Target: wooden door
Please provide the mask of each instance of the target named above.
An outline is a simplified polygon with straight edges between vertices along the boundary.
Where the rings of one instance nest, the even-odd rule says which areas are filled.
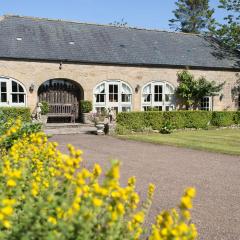
[[[79,86],[68,80],[56,79],[52,80],[50,80],[41,85],[38,92],[39,100],[39,102],[45,101],[49,103],[49,105],[60,104],[70,104],[74,105],[75,113],[75,118],[78,119],[79,117],[79,104],[81,97],[81,90]]]

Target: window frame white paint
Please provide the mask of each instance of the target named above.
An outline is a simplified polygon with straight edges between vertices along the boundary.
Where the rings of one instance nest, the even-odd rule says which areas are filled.
[[[142,87],[141,94],[141,110],[144,111],[144,107],[149,107],[153,108],[156,107],[160,107],[163,109],[160,111],[171,111],[175,109],[176,109],[176,103],[174,93],[175,89],[174,85],[173,85],[167,81],[155,80],[156,81],[151,81],[147,83]],[[155,101],[154,97],[155,93],[155,86],[161,86],[162,88],[162,101]],[[149,93],[150,97],[150,101],[146,102],[144,100],[144,95],[148,95]],[[172,89],[172,93],[168,93],[166,89],[168,84]],[[171,99],[173,100],[167,101],[166,100],[166,96],[167,94],[171,95]],[[145,89],[149,86],[150,86],[150,92],[148,93],[144,93]],[[166,110],[166,107],[169,107],[169,110]]]
[[[27,105],[27,92],[25,87],[22,83],[15,79],[10,77],[0,76],[0,94],[2,93],[1,90],[1,83],[4,82],[6,83],[6,92],[7,98],[6,102],[2,102],[1,99],[1,94],[0,97],[0,107],[26,107]],[[24,96],[24,102],[22,103],[16,103],[12,101],[13,94],[22,95]],[[23,92],[13,92],[12,89],[12,83],[14,82],[18,85],[17,86],[19,85],[23,88]]]
[[[133,90],[131,86],[127,83],[125,81],[119,80],[106,80],[99,83],[94,87],[93,92],[93,107],[94,111],[97,111],[97,108],[103,108],[107,109],[112,108],[117,108],[118,110],[118,112],[122,112],[123,108],[128,108],[130,112],[131,110],[132,112],[133,98]],[[118,101],[114,102],[115,101],[110,101],[110,93],[109,91],[110,85],[114,85],[117,86],[117,91],[113,94],[117,94]],[[123,89],[123,85],[124,85],[131,91],[128,93],[126,93],[126,95],[130,95],[130,101],[128,102],[124,102],[122,101]],[[104,95],[104,102],[97,102],[97,95],[100,94]],[[99,89],[97,88],[104,84],[104,93],[98,93],[97,90]]]
[[[212,111],[213,109],[213,97],[211,96],[206,96],[202,98],[200,103],[199,110],[204,111]],[[209,105],[207,108],[206,106],[202,107],[202,103],[204,99],[208,99],[208,103]]]

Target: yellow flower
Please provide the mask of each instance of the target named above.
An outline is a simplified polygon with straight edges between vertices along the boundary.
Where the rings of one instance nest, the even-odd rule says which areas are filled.
[[[49,216],[48,218],[48,222],[54,225],[58,224],[57,223],[57,221],[55,217]]]
[[[153,194],[155,190],[155,185],[151,183],[150,182],[148,189],[148,194],[149,198],[152,198],[153,196]]]
[[[124,207],[122,203],[118,203],[116,208],[117,208],[118,213],[121,215],[123,215],[125,212]]]
[[[7,186],[10,187],[15,187],[17,185],[15,181],[13,179],[9,179],[7,182]]]
[[[16,202],[16,200],[14,199],[3,199],[2,202],[3,205],[14,205]]]
[[[93,200],[93,205],[97,207],[101,206],[103,202],[102,201],[102,200],[97,198],[93,198],[92,202]]]
[[[181,207],[188,209],[191,209],[192,207],[192,202],[190,197],[188,196],[183,196],[181,199]]]
[[[191,188],[187,188],[185,191],[186,195],[187,195],[192,198],[194,198],[196,196],[196,192],[195,188],[189,187]]]
[[[11,229],[11,225],[10,221],[6,220],[5,221],[4,219],[3,224],[4,227],[9,229],[10,227]]]
[[[133,220],[137,223],[143,223],[144,219],[144,213],[142,212],[138,212],[138,213],[134,215]]]
[[[93,173],[95,177],[97,177],[101,174],[102,170],[99,164],[95,164],[94,166]]]
[[[9,216],[13,214],[13,208],[8,206],[3,208],[2,207],[1,211],[4,215]]]

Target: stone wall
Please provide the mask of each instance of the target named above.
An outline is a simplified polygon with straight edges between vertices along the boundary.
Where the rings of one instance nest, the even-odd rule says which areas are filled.
[[[161,80],[170,82],[173,86],[177,87],[177,72],[183,69],[135,67],[98,65],[76,64],[72,64],[62,63],[62,69],[59,69],[59,63],[20,61],[0,60],[0,76],[5,76],[13,78],[23,83],[27,90],[27,105],[32,109],[35,107],[38,100],[37,91],[40,85],[44,82],[50,79],[59,78],[71,79],[79,83],[84,90],[84,98],[88,100],[93,100],[93,88],[102,81],[107,80],[121,80],[126,82],[133,88],[133,110],[137,111],[141,110],[141,88],[147,83],[154,80]],[[226,81],[226,83],[222,92],[222,99],[218,96],[214,97],[214,110],[225,110],[223,109],[234,110],[237,108],[236,103],[232,99],[231,90],[237,79],[237,72],[227,71],[201,70],[190,70],[196,77],[204,76],[209,80],[213,80],[219,83]],[[32,83],[36,86],[32,93],[29,92],[29,88]],[[137,85],[141,87],[137,94],[134,90]]]

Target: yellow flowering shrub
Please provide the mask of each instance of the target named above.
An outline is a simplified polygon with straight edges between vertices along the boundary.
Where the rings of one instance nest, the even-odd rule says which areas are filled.
[[[41,239],[45,240],[58,239],[62,240],[69,239],[103,239],[138,239],[142,236],[152,239],[197,239],[197,232],[195,226],[190,223],[190,210],[192,206],[192,199],[195,195],[195,190],[191,188],[187,189],[180,203],[179,210],[163,211],[156,219],[156,223],[152,225],[152,230],[145,229],[144,222],[153,197],[155,186],[150,184],[146,200],[140,205],[140,199],[138,194],[135,190],[135,177],[130,178],[126,186],[121,186],[119,182],[120,174],[120,162],[113,162],[109,170],[103,176],[101,167],[96,163],[91,170],[82,166],[82,152],[68,144],[69,154],[64,154],[57,150],[57,143],[49,142],[45,134],[41,132],[26,134],[14,142],[9,149],[1,149],[0,174],[0,239],[23,240],[34,240]],[[4,141],[5,137],[14,132],[10,129],[1,137],[0,141]]]

